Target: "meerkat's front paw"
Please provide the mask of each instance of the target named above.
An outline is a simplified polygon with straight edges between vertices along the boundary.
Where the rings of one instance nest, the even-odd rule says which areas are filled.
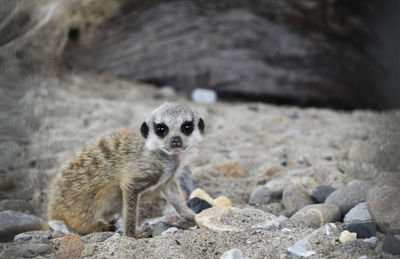
[[[186,210],[179,215],[181,216],[187,220],[188,221],[192,221],[192,222],[194,221],[195,213],[192,211],[188,209]]]

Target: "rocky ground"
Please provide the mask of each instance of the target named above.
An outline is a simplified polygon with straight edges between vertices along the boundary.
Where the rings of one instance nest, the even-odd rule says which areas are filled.
[[[219,102],[208,105],[195,104],[167,87],[159,88],[91,74],[73,74],[49,78],[32,78],[31,86],[17,97],[24,105],[23,114],[15,120],[15,113],[1,113],[10,121],[25,125],[24,131],[9,130],[1,142],[1,156],[0,197],[0,254],[1,258],[31,257],[44,258],[221,258],[291,258],[295,256],[307,256],[314,258],[399,258],[400,229],[400,111],[375,112],[362,110],[350,112],[269,105],[260,103],[231,103]],[[137,130],[149,111],[167,100],[190,104],[205,119],[206,133],[203,142],[188,154],[186,176],[195,180],[196,184],[184,187],[190,193],[195,187],[203,189],[193,196],[206,200],[215,206],[196,215],[197,226],[188,228],[174,214],[168,206],[161,210],[159,204],[166,205],[160,198],[144,203],[141,220],[149,225],[154,237],[135,240],[110,232],[96,233],[84,236],[43,229],[48,185],[61,166],[86,144],[119,128],[126,127]],[[220,206],[213,199],[224,195],[232,202],[233,208]],[[2,89],[2,94],[12,90]]]

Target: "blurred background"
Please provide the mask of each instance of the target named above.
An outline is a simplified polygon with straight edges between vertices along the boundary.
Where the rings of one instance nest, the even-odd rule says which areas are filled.
[[[400,30],[400,2],[396,0],[277,0],[185,0],[179,1],[137,0],[0,0],[0,174],[3,191],[18,185],[25,185],[7,193],[0,192],[0,198],[33,196],[40,203],[49,178],[59,169],[59,165],[76,150],[82,139],[93,137],[106,128],[112,129],[129,124],[130,118],[140,120],[147,108],[142,110],[134,105],[146,102],[146,95],[154,96],[150,85],[188,95],[196,88],[213,89],[222,101],[255,101],[275,104],[330,108],[342,110],[366,109],[386,110],[400,107]],[[138,84],[139,94],[126,95],[132,89],[121,92],[117,89],[128,89],[127,81]],[[39,178],[26,178],[28,172],[47,172]],[[100,96],[105,100],[120,100],[116,104],[109,102],[98,103],[92,100]],[[91,120],[97,120],[103,123],[101,127],[94,127]],[[33,194],[30,186],[39,186],[40,191]],[[124,111],[124,116],[115,114],[116,109]],[[109,78],[116,78],[116,83],[110,83]],[[105,105],[110,110],[98,110]],[[113,116],[112,124],[105,121]],[[59,131],[60,125],[68,125]],[[57,151],[58,157],[50,156]],[[86,126],[87,131],[78,132]]]

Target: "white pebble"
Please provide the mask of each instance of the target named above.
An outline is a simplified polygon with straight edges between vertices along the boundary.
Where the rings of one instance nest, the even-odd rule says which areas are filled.
[[[363,240],[363,241],[374,245],[377,243],[377,237],[372,237],[364,239]]]
[[[344,243],[351,240],[355,239],[357,237],[357,233],[353,233],[346,230],[344,231],[340,234],[340,235],[339,239],[340,243]]]
[[[200,104],[212,104],[216,102],[217,98],[217,93],[213,90],[200,88],[195,88],[191,94],[191,97],[194,102]]]

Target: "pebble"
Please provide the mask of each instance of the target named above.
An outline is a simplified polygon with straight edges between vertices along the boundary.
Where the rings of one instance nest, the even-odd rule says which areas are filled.
[[[348,213],[350,209],[351,209],[358,204],[365,201],[367,196],[368,190],[367,185],[359,181],[354,182],[354,183],[341,188],[331,193],[325,201],[325,204],[333,204],[339,207],[343,216]]]
[[[312,255],[316,254],[316,252],[311,250],[308,250],[307,246],[309,242],[308,243],[308,239],[311,237],[309,236],[306,237],[294,243],[295,244],[287,249],[290,254],[295,256],[308,257]]]
[[[202,189],[198,188],[197,188],[190,194],[189,199],[195,198],[199,198],[203,200],[204,200],[210,204],[213,204],[213,200],[214,201],[212,197]]]
[[[329,204],[314,204],[312,205],[308,205],[304,207],[294,214],[290,219],[294,222],[298,222],[303,224],[309,227],[315,228],[319,228],[327,223],[339,221],[341,217],[340,209],[337,206]]]
[[[378,182],[370,191],[368,196],[367,205],[368,210],[375,221],[379,226],[379,227],[384,233],[395,234],[400,234],[400,175],[398,174],[396,175],[392,175],[385,180]]]
[[[377,227],[376,223],[371,221],[372,222],[361,222],[346,224],[343,228],[353,233],[357,233],[357,238],[368,238],[376,235],[376,231]]]
[[[370,221],[372,218],[367,208],[367,203],[365,202],[363,202],[358,204],[349,211],[345,216],[343,222],[346,223],[353,222],[357,222]]]
[[[391,254],[396,255],[400,255],[400,240],[389,234],[385,236],[382,247],[382,250]]]
[[[220,196],[218,197],[213,201],[212,205],[216,207],[232,207],[232,203],[230,199],[228,197],[224,196]]]
[[[204,210],[212,207],[212,205],[206,201],[200,198],[195,197],[193,198],[192,198],[187,201],[187,205],[191,210],[197,214]]]
[[[203,211],[195,216],[195,221],[199,227],[203,227],[209,229],[213,231],[221,232],[225,231],[238,232],[254,229],[277,229],[279,226],[279,221],[277,217],[272,214],[260,210],[254,209],[241,209],[233,207],[214,207]]]
[[[330,186],[326,185],[319,185],[312,191],[311,196],[313,200],[317,203],[324,203],[326,199],[330,194],[336,190],[336,189]]]
[[[355,233],[350,232],[346,230],[344,230],[340,235],[339,240],[341,244],[342,242],[342,244],[349,241],[357,238],[357,234]]]
[[[236,163],[230,162],[228,163],[222,164],[217,166],[216,169],[217,171],[222,172],[225,176],[233,178],[244,178],[245,176],[244,172]]]
[[[32,206],[28,201],[22,200],[11,200],[7,199],[5,200],[1,200],[0,203],[0,213],[1,211],[10,210],[25,213],[30,214],[34,213],[34,210]]]
[[[282,198],[283,190],[286,188],[288,181],[286,178],[279,178],[275,179],[268,181],[265,185],[269,190],[271,194],[271,197],[274,198],[278,199]]]
[[[220,259],[244,259],[247,257],[244,257],[242,251],[238,248],[234,248],[225,252],[221,255]]]
[[[177,227],[171,227],[167,229],[161,233],[161,236],[166,236],[170,234],[175,233],[179,230],[178,229]]]
[[[62,240],[58,250],[56,253],[57,258],[73,258],[77,257],[81,254],[85,247],[85,246],[80,236],[75,234],[67,234]]]
[[[2,252],[0,254],[0,258],[17,258],[26,257],[30,258],[38,256],[38,255],[47,251],[50,250],[51,246],[47,244],[35,243],[28,243],[26,244],[14,245],[7,248]]]
[[[348,160],[363,162],[371,163],[375,161],[377,157],[378,153],[378,147],[376,147],[364,141],[355,140],[351,145],[348,157],[350,159]]]
[[[362,241],[369,243],[373,245],[376,245],[377,241],[377,237],[373,237],[375,236],[368,238],[367,238]]]
[[[212,104],[216,102],[217,100],[217,94],[214,90],[201,88],[197,88],[193,90],[191,94],[191,98],[195,103],[202,104]]]
[[[58,231],[64,233],[64,234],[68,234],[73,233],[65,224],[63,221],[59,220],[51,220],[46,223],[50,226],[49,227],[55,231]]]
[[[26,241],[34,239],[40,240],[42,237],[47,238],[49,237],[48,232],[43,230],[44,231],[30,231],[21,233],[15,236],[13,240],[16,241]]]
[[[162,87],[158,89],[158,93],[161,97],[168,98],[172,98],[176,96],[176,92],[174,88],[170,86],[166,85],[167,86],[162,86]]]
[[[182,171],[179,175],[178,178],[178,182],[181,189],[186,193],[186,197],[190,197],[189,196],[195,188],[196,186],[196,181],[191,172],[190,168],[187,166],[185,166]]]
[[[289,185],[284,189],[282,197],[282,202],[286,209],[285,215],[289,217],[296,213],[298,211],[305,206],[314,203],[304,187],[300,185]]]
[[[102,242],[106,240],[115,234],[112,232],[96,232],[83,236],[82,239],[86,242]]]
[[[6,175],[6,171],[5,170],[1,170],[0,173],[0,190],[7,190],[13,188],[15,185],[13,181],[10,177]]]
[[[296,176],[298,177],[293,177],[291,178],[291,182],[296,185],[301,185],[303,186],[310,192],[315,189],[318,185],[315,180],[311,177],[307,176]]]
[[[39,217],[9,210],[0,212],[0,240],[1,242],[13,240],[14,236],[20,233],[35,230],[45,230],[46,226],[45,222]]]
[[[256,187],[251,194],[249,201],[250,204],[259,204],[263,205],[264,204],[268,204],[271,200],[271,195],[269,190],[267,186],[266,185],[262,185]]]

